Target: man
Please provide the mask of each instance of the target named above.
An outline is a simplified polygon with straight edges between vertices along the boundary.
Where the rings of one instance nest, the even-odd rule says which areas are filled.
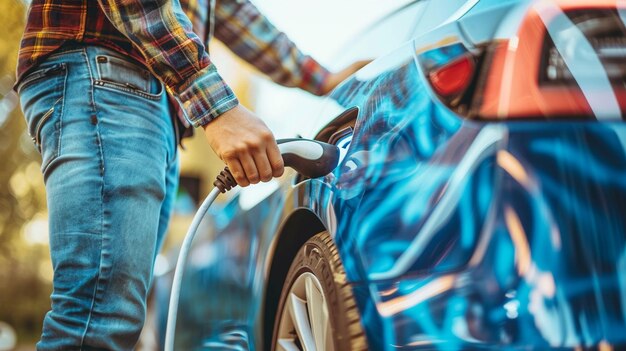
[[[302,88],[316,94],[326,93],[363,64],[356,64],[337,74],[331,74],[311,58],[302,54],[286,36],[274,28],[249,1],[223,0],[213,7],[204,0],[122,0],[32,0],[19,57],[17,87],[30,134],[42,155],[42,170],[46,184],[50,224],[50,245],[54,274],[51,312],[46,315],[38,350],[130,350],[135,345],[145,318],[145,305],[154,259],[163,241],[177,185],[178,168],[176,147],[179,140],[179,127],[190,124],[202,128],[211,147],[228,166],[241,187],[267,180],[283,174],[283,163],[272,133],[259,118],[242,106],[210,60],[203,45],[213,34],[236,53],[280,84]]]

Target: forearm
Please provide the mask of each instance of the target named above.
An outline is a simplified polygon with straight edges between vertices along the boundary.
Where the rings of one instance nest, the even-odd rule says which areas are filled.
[[[329,74],[327,70],[311,57],[302,53],[297,47],[284,33],[279,30],[249,1],[221,0],[216,10],[215,23],[215,36],[239,56],[267,75],[272,80],[282,85],[301,88],[315,94],[321,94],[323,85]]]
[[[238,105],[235,95],[218,73],[216,68],[212,63],[200,39],[194,33],[190,22],[180,7],[179,0],[98,0],[103,11],[114,26],[134,44],[144,57],[148,68],[161,80],[179,101],[190,122],[196,126],[205,124],[220,115]]]

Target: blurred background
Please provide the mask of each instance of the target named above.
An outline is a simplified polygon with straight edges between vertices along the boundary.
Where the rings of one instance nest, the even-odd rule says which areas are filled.
[[[25,0],[1,0],[0,5],[0,350],[33,350],[41,330],[42,319],[49,308],[52,273],[48,250],[48,234],[45,190],[40,170],[40,157],[26,132],[17,97],[12,88],[14,83],[16,58],[29,1]],[[376,0],[318,0],[314,2],[299,0],[252,0],[256,5],[304,51],[310,54],[333,71],[350,63],[342,59],[341,52],[353,36],[365,30],[377,19],[411,1],[407,0],[391,0],[383,2]],[[231,54],[224,46],[216,42],[210,48],[212,59],[244,105],[255,111],[266,121],[277,137],[312,136],[324,122],[314,118],[325,100],[294,89],[278,87]],[[181,184],[172,223],[164,251],[175,249],[179,244],[199,201],[209,192],[212,178],[223,166],[208,147],[202,133],[196,133],[196,137],[185,142],[186,150],[181,151]],[[239,196],[243,206],[253,206],[273,185],[268,185],[245,189],[246,196]],[[367,52],[367,45],[363,45],[363,58],[374,58],[377,53]]]

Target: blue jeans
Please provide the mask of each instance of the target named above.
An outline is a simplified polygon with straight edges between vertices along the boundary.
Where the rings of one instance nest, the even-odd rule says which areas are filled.
[[[174,199],[178,180],[177,143],[164,86],[143,67],[110,50],[94,46],[73,46],[52,56],[20,83],[19,93],[29,132],[42,156],[42,170],[46,186],[49,217],[50,248],[54,274],[51,310],[45,316],[41,340],[37,345],[37,350],[130,350],[135,346],[145,319],[147,293],[151,283],[153,264],[165,234]]]

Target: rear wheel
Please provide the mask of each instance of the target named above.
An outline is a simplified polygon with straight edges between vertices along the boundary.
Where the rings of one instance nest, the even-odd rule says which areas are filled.
[[[355,303],[351,288],[347,282],[346,275],[335,246],[327,232],[322,232],[309,239],[298,252],[291,266],[284,284],[280,299],[273,337],[272,351],[295,351],[299,350],[314,351],[360,351],[367,350],[367,343],[361,324],[359,313]]]

